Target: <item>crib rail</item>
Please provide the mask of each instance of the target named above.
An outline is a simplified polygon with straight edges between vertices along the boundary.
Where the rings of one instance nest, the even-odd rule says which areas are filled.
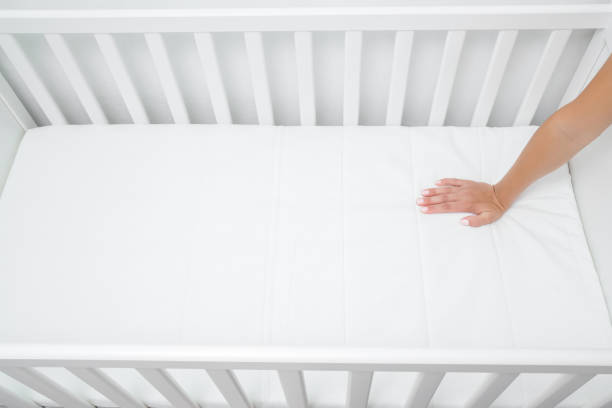
[[[94,33],[99,32],[114,33],[227,31],[231,32],[250,31],[401,30],[550,29],[606,28],[609,24],[609,17],[612,12],[609,4],[587,4],[583,5],[461,6],[365,7],[281,8],[206,9],[112,10],[0,10],[0,33]]]
[[[589,372],[601,374],[612,373],[612,350],[536,349],[476,349],[456,350],[452,349],[350,348],[234,347],[155,346],[71,345],[35,345],[5,344],[0,346],[0,367],[15,366],[31,367],[38,366],[58,366],[81,367],[91,365],[106,367],[153,368],[160,366],[172,368],[287,369],[332,370],[344,370],[348,369],[379,371],[420,371],[495,372],[572,373]]]
[[[450,350],[422,349],[303,349],[267,347],[259,348],[235,348],[155,347],[12,345],[0,346],[0,371],[54,401],[60,406],[71,408],[91,408],[91,404],[81,399],[37,370],[36,367],[63,367],[121,408],[143,408],[144,404],[133,397],[120,385],[103,372],[103,368],[133,368],[151,384],[174,408],[195,408],[199,407],[172,376],[168,369],[201,369],[206,371],[231,408],[248,408],[252,406],[233,370],[276,370],[289,408],[304,408],[308,406],[308,396],[304,384],[304,370],[345,371],[349,374],[346,392],[346,407],[366,408],[373,375],[377,372],[397,371],[419,373],[405,406],[410,407],[427,407],[447,373],[456,372],[489,373],[485,382],[476,390],[467,406],[473,408],[490,406],[520,375],[530,373],[550,373],[561,374],[529,407],[554,407],[579,389],[597,375],[612,374],[612,350]],[[25,407],[34,408],[35,404],[0,386],[0,403],[10,408]],[[612,401],[602,401],[602,407]]]
[[[174,123],[193,123],[194,109],[177,77],[177,66],[170,56],[165,33],[189,33],[195,46],[205,80],[215,122],[220,124],[245,123],[235,117],[237,112],[250,110],[246,105],[253,101],[257,123],[263,125],[288,124],[280,112],[288,102],[273,99],[270,59],[262,35],[269,32],[289,32],[293,38],[294,65],[286,75],[295,76],[300,125],[319,125],[321,96],[317,94],[317,76],[312,33],[331,31],[344,33],[344,62],[341,93],[342,119],[335,124],[350,125],[362,124],[364,111],[378,109],[379,104],[362,96],[363,67],[372,64],[364,62],[364,33],[372,31],[394,32],[394,47],[390,62],[379,62],[390,67],[388,82],[381,82],[386,101],[386,113],[376,120],[382,125],[412,124],[404,118],[407,94],[406,85],[409,78],[415,32],[441,30],[447,32],[431,98],[415,94],[431,105],[425,124],[433,126],[445,125],[466,42],[466,34],[473,31],[494,30],[497,36],[478,95],[469,126],[488,125],[495,102],[504,97],[499,92],[516,43],[517,35],[524,30],[548,30],[550,34],[511,122],[515,125],[530,125],[551,82],[570,38],[576,30],[591,29],[596,31],[571,79],[553,86],[563,86],[561,105],[571,101],[582,89],[609,54],[605,34],[612,16],[612,6],[607,4],[543,6],[522,5],[508,6],[305,8],[176,10],[0,10],[0,47],[10,64],[6,69],[12,78],[0,78],[0,84],[9,82],[13,89],[0,89],[2,98],[24,129],[37,125],[75,123],[74,118],[84,111],[87,121],[94,124],[117,123],[104,111],[123,104],[132,123],[143,124],[160,122],[152,114],[153,106],[167,105],[169,118]],[[242,34],[251,87],[232,98],[228,97],[231,86],[223,74],[215,35],[225,32]],[[147,102],[143,96],[143,85],[138,88],[135,74],[117,44],[116,35],[128,33],[142,35],[157,78],[150,85],[159,87],[164,100]],[[112,80],[107,86],[117,89],[120,100],[113,99],[101,104],[100,90],[95,89],[87,75],[67,40],[71,34],[86,34],[92,37]],[[46,77],[49,73],[34,63],[20,42],[18,35],[42,35],[50,52],[50,64],[58,65],[62,72],[57,79],[65,83],[64,89]],[[549,114],[560,105],[556,103],[547,107]]]

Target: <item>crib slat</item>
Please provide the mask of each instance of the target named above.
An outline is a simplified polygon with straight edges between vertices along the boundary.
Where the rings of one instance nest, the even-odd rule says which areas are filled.
[[[136,400],[111,378],[99,369],[95,368],[86,368],[75,367],[66,369],[92,387],[118,406],[120,408],[145,408],[145,405]]]
[[[408,76],[411,54],[414,33],[410,31],[397,31],[395,37],[394,50],[389,91],[386,119],[386,125],[397,126],[401,125],[401,122],[404,108],[406,87]]]
[[[108,120],[97,99],[94,95],[89,85],[77,63],[63,36],[59,34],[45,34],[45,39],[56,57],[64,72],[92,123],[97,124],[107,124]]]
[[[40,408],[37,404],[32,401],[27,400],[23,398],[1,386],[0,387],[0,405],[3,405],[8,408]]]
[[[8,58],[18,72],[31,93],[51,124],[56,125],[62,125],[67,123],[66,119],[56,102],[51,95],[48,89],[32,66],[32,65],[16,40],[15,37],[9,34],[0,34],[0,45]]]
[[[568,40],[572,30],[555,30],[550,35],[535,72],[532,77],[524,98],[520,106],[514,122],[514,126],[525,126],[530,124],[544,92]]]
[[[14,117],[24,130],[33,128],[37,126],[35,122],[21,101],[15,93],[10,85],[0,72],[0,98],[11,112]]]
[[[250,404],[246,398],[245,394],[232,371],[228,370],[220,370],[212,369],[207,371],[212,380],[215,384],[230,406],[232,408],[251,408]]]
[[[122,58],[118,50],[114,37],[109,34],[95,34],[95,39],[113,77],[119,91],[134,123],[139,124],[145,124],[149,123],[149,119],[142,103],[142,101],[128,73]]]
[[[218,124],[232,124],[232,119],[231,114],[225,89],[220,72],[217,55],[215,49],[214,42],[210,33],[194,33],[195,44],[202,64],[204,69],[207,84],[215,117]]]
[[[437,82],[435,89],[428,124],[430,126],[443,126],[445,119],[457,69],[466,33],[465,31],[448,31],[446,39]]]
[[[468,408],[488,408],[508,387],[518,376],[518,374],[490,374],[480,390],[476,393],[474,397],[466,406]]]
[[[605,399],[589,405],[590,408],[612,408],[612,398],[609,397]]]
[[[346,126],[359,125],[360,92],[360,78],[361,66],[362,38],[363,36],[361,31],[347,31],[345,34],[345,48],[344,71],[344,89],[343,112],[343,124]]]
[[[303,375],[302,371],[292,370],[281,370],[277,372],[286,398],[287,404],[289,408],[307,408],[308,406],[307,398],[305,388]]]
[[[367,407],[373,374],[372,372],[353,371],[349,373],[349,379],[347,393],[347,397],[346,408],[365,408]]]
[[[569,374],[565,374],[560,377],[542,396],[533,403],[527,406],[530,408],[553,408],[576,391],[595,376],[592,374],[579,375]]]
[[[301,124],[309,126],[316,125],[316,110],[315,97],[314,76],[313,57],[312,32],[296,32],[294,36],[296,56],[296,62],[298,81],[298,89],[300,109],[300,116]]]
[[[65,408],[92,408],[92,405],[76,397],[67,390],[49,378],[32,368],[13,367],[1,368],[4,373],[34,390],[50,399]]]
[[[604,47],[593,67],[593,68],[589,74],[585,83],[585,87],[589,84],[605,63],[610,55],[610,51],[607,46],[604,46]]]
[[[605,45],[605,37],[604,30],[601,29],[596,31],[591,39],[579,64],[560,103],[559,108],[570,102],[575,99],[585,86],[590,73],[591,73]]]
[[[169,60],[167,50],[162,37],[160,33],[145,33],[145,39],[152,57],[155,68],[160,80],[161,85],[173,118],[175,123],[180,124],[186,124],[190,123],[188,113],[184,101]]]
[[[424,408],[428,406],[435,393],[444,377],[445,373],[420,373],[413,388],[405,406],[407,408]]]
[[[259,32],[246,32],[244,36],[251,74],[252,84],[259,123],[261,125],[274,125],[274,120],[268,79],[263,45],[262,34]]]
[[[496,41],[483,83],[472,118],[471,126],[486,126],[505,71],[513,48],[517,37],[518,31],[515,30],[499,31]]]
[[[192,401],[166,370],[162,369],[139,368],[137,370],[153,387],[157,389],[172,406],[174,408],[200,408],[197,404]]]

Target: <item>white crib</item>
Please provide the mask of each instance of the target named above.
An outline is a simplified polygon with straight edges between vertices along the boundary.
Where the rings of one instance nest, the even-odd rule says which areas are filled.
[[[365,124],[442,126],[452,124],[473,126],[538,124],[555,109],[571,101],[593,77],[609,55],[611,8],[610,4],[561,6],[485,6],[368,8],[159,10],[58,10],[0,11],[0,47],[4,53],[0,86],[0,96],[8,113],[6,122],[17,122],[14,147],[2,152],[8,169],[23,131],[45,125],[134,123],[214,123],[222,125],[254,122],[260,125],[297,124],[307,126],[326,124],[358,125]],[[378,372],[416,372],[412,387],[396,406],[427,407],[447,373],[486,373],[465,405],[474,408],[494,405],[497,398],[520,376],[536,373],[560,374],[528,406],[537,408],[557,406],[595,377],[612,374],[612,350],[468,350],[349,348],[228,347],[0,344],[0,372],[64,408],[86,408],[111,404],[124,408],[140,408],[150,404],[133,395],[130,389],[104,372],[109,368],[134,368],[174,408],[196,408],[199,404],[173,377],[173,369],[205,370],[231,408],[248,408],[254,405],[243,389],[235,370],[262,370],[278,376],[288,408],[305,408],[312,404],[304,379],[304,371],[348,372],[345,405],[351,408],[367,408],[372,378]],[[438,66],[431,74],[436,86],[410,106],[405,90],[413,68],[420,65],[410,53],[419,33],[441,35],[445,37]],[[200,60],[209,96],[209,103],[185,97],[189,92],[168,46],[168,33],[177,33],[195,43],[196,59]],[[145,40],[160,91],[143,96],[142,84],[151,78],[134,76],[116,39],[128,34]],[[78,35],[99,53],[118,92],[99,100],[101,82],[92,83],[70,44],[70,35]],[[316,35],[332,35],[343,48],[343,68],[336,69],[343,83],[317,80]],[[472,68],[481,61],[483,82],[458,84],[455,80],[462,67],[462,48],[471,34],[483,33],[492,39],[488,61],[482,61],[479,53],[473,54]],[[108,400],[102,403],[81,398],[79,391],[60,384],[38,367],[63,367]],[[224,71],[239,70],[220,58],[222,44],[236,40],[245,47],[244,66],[250,73],[252,88]],[[19,389],[0,386],[0,404],[10,408],[32,408],[50,403],[28,399]],[[266,55],[266,38],[272,31],[284,36],[284,44],[295,48],[295,63]],[[48,70],[36,65],[44,60],[28,57],[20,44],[33,38],[46,41]],[[533,70],[523,89],[503,82],[508,64]],[[369,50],[386,49],[389,53],[366,54],[364,50],[367,33],[380,33],[386,48],[375,41]],[[520,52],[512,53],[522,32],[545,39],[543,45],[526,36]],[[592,407],[612,407],[612,393],[592,400]],[[288,77],[297,79],[293,97],[281,90]],[[382,56],[387,72],[381,76],[376,59]],[[364,85],[374,93],[371,98],[362,95]],[[53,81],[57,72],[64,75],[62,84]],[[205,114],[196,112],[204,104],[211,111]],[[221,33],[231,33],[233,40],[224,40]],[[530,65],[528,59],[536,53],[540,56]],[[455,96],[471,89],[474,95]],[[384,76],[385,86],[375,86]]]

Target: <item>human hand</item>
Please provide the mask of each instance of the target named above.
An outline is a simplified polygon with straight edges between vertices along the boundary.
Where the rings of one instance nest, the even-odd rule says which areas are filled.
[[[428,188],[422,191],[422,196],[417,199],[417,205],[421,207],[421,211],[426,214],[444,213],[465,212],[473,213],[475,215],[467,216],[461,219],[462,224],[468,226],[477,227],[491,223],[495,221],[501,217],[507,209],[501,203],[496,194],[495,186],[482,182],[450,178],[446,178],[440,180],[435,183],[438,187],[432,188]]]

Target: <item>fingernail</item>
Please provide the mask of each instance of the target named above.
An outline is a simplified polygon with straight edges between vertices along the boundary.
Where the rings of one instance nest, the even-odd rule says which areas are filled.
[[[427,207],[422,207],[421,210],[423,213],[428,212],[429,208]]]
[[[435,183],[437,185],[439,185],[443,182],[441,180],[437,180]]]
[[[461,221],[461,225],[462,224],[466,226],[469,226],[469,220],[467,219],[462,219]]]
[[[430,191],[426,189],[422,191],[423,196],[424,195],[428,195],[430,192]]]
[[[422,198],[418,198],[416,202],[418,203],[416,204],[422,204],[424,203],[424,199]]]

